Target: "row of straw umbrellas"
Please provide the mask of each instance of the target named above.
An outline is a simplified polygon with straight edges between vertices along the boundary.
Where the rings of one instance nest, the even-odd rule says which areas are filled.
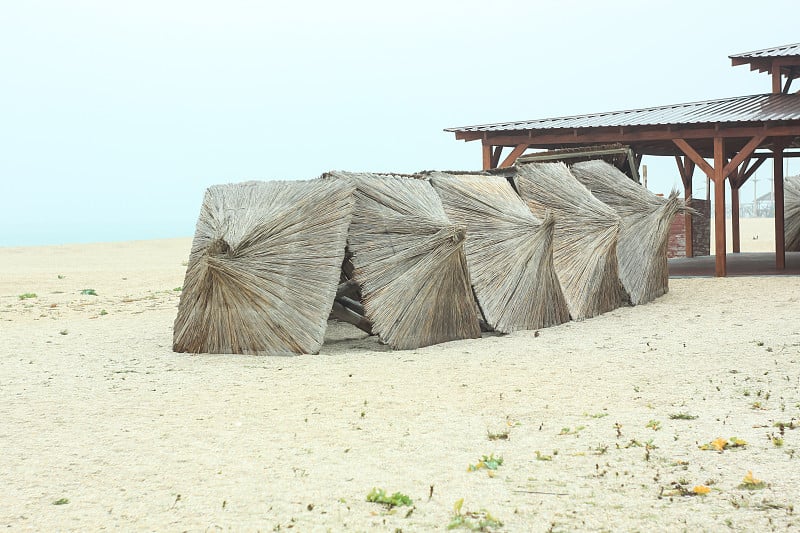
[[[395,349],[410,349],[454,340],[480,337],[482,329],[504,333],[536,329],[589,318],[621,306],[644,304],[668,292],[667,245],[672,218],[686,208],[674,191],[667,199],[652,193],[606,162],[597,160],[567,166],[562,163],[527,163],[493,172],[422,172],[414,175],[332,172],[310,181],[258,181],[212,186],[206,191],[197,224],[175,325],[173,349],[177,352],[283,355],[319,352],[330,316],[353,323]]]

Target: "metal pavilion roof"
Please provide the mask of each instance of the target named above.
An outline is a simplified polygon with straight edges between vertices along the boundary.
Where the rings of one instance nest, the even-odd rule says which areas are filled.
[[[730,59],[740,58],[744,59],[749,58],[768,58],[777,57],[800,56],[800,43],[794,43],[770,48],[735,54],[729,56]]]
[[[451,132],[488,132],[613,127],[728,123],[800,121],[800,94],[761,94],[638,109],[539,119],[449,128],[444,131]]]

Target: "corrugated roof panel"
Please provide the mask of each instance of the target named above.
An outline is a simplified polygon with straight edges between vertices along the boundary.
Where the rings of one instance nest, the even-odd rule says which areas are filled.
[[[639,109],[571,116],[450,128],[444,130],[451,132],[484,132],[576,128],[642,126],[689,124],[778,121],[787,120],[800,120],[800,94],[763,94]]]
[[[735,58],[762,58],[777,57],[800,56],[800,43],[794,43],[771,48],[735,54],[728,57],[732,59]]]

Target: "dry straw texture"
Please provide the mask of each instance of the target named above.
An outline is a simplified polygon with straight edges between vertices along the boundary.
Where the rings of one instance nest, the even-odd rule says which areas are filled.
[[[252,182],[213,186],[206,191],[197,225],[174,329],[174,352],[268,354],[317,353],[322,344],[328,318],[337,288],[352,209],[352,187],[345,182],[316,180],[308,182]]]
[[[385,342],[394,348],[410,349],[458,339],[479,337],[480,333],[464,250],[465,228],[452,223],[446,216],[438,197],[428,181],[409,177],[335,172],[328,175],[355,184],[355,206],[347,244],[353,255],[354,278],[361,286],[366,316],[373,324],[373,330]]]
[[[467,228],[465,248],[472,284],[487,323],[495,330],[506,333],[516,330],[535,329],[559,324],[569,320],[569,312],[553,264],[553,244],[554,218],[550,216],[541,221],[534,216],[505,178],[496,176],[454,175],[442,173],[432,173],[429,179],[442,200],[448,219]]]
[[[578,320],[592,317],[619,307],[622,303],[624,292],[619,279],[617,256],[617,240],[620,229],[620,217],[609,207],[598,200],[574,177],[563,163],[531,163],[517,166],[514,179],[517,190],[537,217],[544,218],[551,212],[555,219],[554,246],[554,264],[572,319]]]
[[[684,210],[684,203],[673,190],[668,199],[659,197],[631,179],[615,167],[601,160],[594,160],[574,164],[571,168],[571,173],[601,201],[616,211],[622,219],[617,251],[619,264],[620,278],[630,298],[630,302],[635,305],[646,303],[668,292],[668,274],[667,250],[670,227],[676,214]]]
[[[784,202],[785,208],[784,212],[785,228],[785,251],[800,251],[800,175],[786,178],[784,184]]]

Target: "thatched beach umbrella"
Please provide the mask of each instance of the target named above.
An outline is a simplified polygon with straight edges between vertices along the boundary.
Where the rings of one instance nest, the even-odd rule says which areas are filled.
[[[667,250],[670,227],[675,215],[684,210],[684,203],[678,196],[677,191],[673,191],[667,199],[656,195],[631,179],[615,167],[602,160],[593,160],[574,164],[571,168],[571,173],[601,201],[616,211],[622,219],[617,251],[619,264],[620,278],[630,298],[631,303],[635,305],[648,302],[668,292],[668,277]]]
[[[448,219],[467,228],[465,248],[472,284],[485,319],[494,330],[506,333],[516,330],[535,329],[559,324],[569,320],[569,312],[553,264],[553,235],[555,221],[551,215],[542,220],[537,219],[504,177],[434,172],[430,174],[430,180],[441,199]]]
[[[784,203],[785,207],[784,212],[785,227],[784,231],[785,237],[785,251],[800,251],[800,175],[786,178],[784,182]]]
[[[345,181],[297,181],[251,182],[214,186],[207,189],[197,225],[174,329],[174,352],[268,354],[317,353],[322,345],[328,317],[336,293],[352,209],[352,187]]]
[[[577,320],[591,317],[611,310],[622,305],[624,293],[619,277],[617,257],[617,240],[620,228],[620,217],[609,207],[598,200],[580,183],[575,179],[563,163],[532,163],[517,165],[514,180],[517,190],[536,217],[544,218],[551,212],[555,219],[554,245],[554,264],[572,319]]]
[[[386,175],[334,172],[326,175],[355,185],[355,204],[348,239],[348,248],[351,253],[355,279],[361,287],[366,317],[372,322],[372,331],[393,348],[410,349],[458,339],[479,337],[480,333],[464,250],[465,228],[451,222],[446,216],[439,199],[429,182],[422,179]]]

